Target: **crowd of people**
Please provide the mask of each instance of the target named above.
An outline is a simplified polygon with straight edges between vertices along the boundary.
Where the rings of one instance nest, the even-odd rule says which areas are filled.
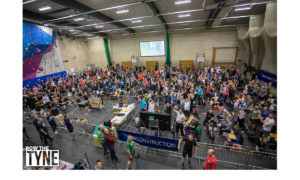
[[[57,109],[65,106],[68,102],[68,97],[74,97],[79,103],[81,99],[88,100],[90,94],[94,93],[98,95],[123,95],[137,97],[140,103],[140,110],[144,111],[166,113],[171,114],[173,110],[177,114],[175,119],[176,123],[174,130],[179,139],[186,141],[191,138],[199,141],[200,130],[202,125],[205,131],[210,132],[211,127],[215,128],[217,133],[215,137],[222,137],[225,133],[235,135],[229,141],[242,145],[246,135],[256,145],[257,149],[272,148],[276,149],[274,138],[270,137],[270,133],[275,130],[276,106],[276,98],[270,93],[271,83],[267,84],[258,81],[255,72],[250,73],[245,66],[241,71],[233,66],[227,66],[223,68],[215,66],[197,68],[195,67],[184,70],[178,66],[173,68],[168,66],[152,71],[147,71],[145,67],[126,68],[126,67],[113,65],[104,70],[100,68],[95,68],[78,72],[70,72],[64,77],[58,77],[48,78],[47,81],[39,81],[33,86],[25,85],[23,89],[24,105],[35,113],[33,122],[44,143],[47,144],[49,139],[52,143],[53,138],[49,136],[48,130],[40,115],[45,116],[55,134],[57,133],[57,126],[53,118],[57,113]],[[120,161],[117,156],[114,149],[115,138],[108,127],[101,125],[99,129],[99,134],[98,138],[104,149],[104,155],[107,156],[107,148],[111,153],[111,158],[118,162]],[[129,169],[132,159],[136,156],[130,136],[128,136],[128,142],[126,146],[128,150],[129,160],[127,166]],[[66,114],[64,117],[64,123],[68,130],[72,141],[76,139],[73,130],[72,122]],[[200,109],[209,109],[202,124],[199,117]],[[183,161],[186,154],[191,157],[190,146],[187,151],[183,151]],[[101,169],[101,162],[98,162],[97,168]],[[26,136],[26,128],[24,127],[23,131]],[[213,156],[214,152],[209,152]],[[177,134],[180,130],[180,136]]]

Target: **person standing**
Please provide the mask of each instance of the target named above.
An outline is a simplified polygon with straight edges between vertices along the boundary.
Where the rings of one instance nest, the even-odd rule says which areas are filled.
[[[184,113],[187,118],[189,117],[191,108],[191,101],[189,95],[186,99],[185,97],[184,106]]]
[[[244,105],[243,108],[242,106],[238,113],[238,122],[240,129],[244,131],[245,129],[245,124],[244,126],[246,116],[245,107]]]
[[[149,104],[148,111],[149,112],[155,112],[155,104],[153,100],[151,100]]]
[[[98,129],[97,136],[97,140],[99,141],[103,148],[104,152],[104,156],[107,157],[107,149],[104,137],[104,129],[108,128],[106,127],[105,127],[101,124]]]
[[[183,127],[183,123],[184,123],[186,118],[182,110],[183,109],[179,109],[179,111],[175,110],[177,109],[177,106],[175,106],[174,110],[177,114],[176,119],[176,133],[177,135],[180,128],[181,136],[184,136]]]
[[[135,153],[134,145],[140,145],[132,141],[132,137],[133,136],[129,135],[128,134],[126,144],[127,152],[129,156],[129,158],[126,168],[128,170],[130,166],[133,159],[133,155],[136,158],[138,158],[138,154]]]
[[[121,162],[120,161],[116,154],[114,147],[115,140],[115,136],[107,129],[104,129],[104,135],[105,143],[108,149],[110,150],[111,154],[111,158],[112,160],[116,160],[117,162]]]
[[[194,146],[194,156],[198,155],[197,154],[197,144],[192,133],[190,133],[187,137],[185,136],[186,137],[181,137],[181,138],[178,143],[178,150],[180,150],[180,146],[183,140],[185,143],[183,148],[182,157],[182,169],[184,169],[184,160],[187,154],[188,156],[188,164],[190,169],[192,168],[191,163],[191,161],[193,149]]]
[[[34,124],[36,129],[39,134],[41,142],[42,141],[43,143],[43,137],[39,129],[39,128],[38,124],[39,126],[38,122],[38,117],[39,116],[35,115],[34,116],[33,124]]]
[[[141,103],[140,107],[142,111],[146,111],[147,109],[147,102],[144,96],[141,101]]]
[[[208,152],[208,154],[206,160],[203,165],[204,165],[204,169],[207,170],[211,170],[216,169],[217,165],[217,157],[216,159],[215,153],[213,149],[209,149]]]
[[[262,130],[262,134],[264,137],[268,137],[270,133],[273,126],[274,126],[275,122],[273,114],[269,114],[269,118],[268,116],[264,121],[262,117],[261,119],[261,123],[263,124],[262,128],[263,126]]]
[[[48,131],[47,126],[46,128],[45,122],[44,124],[42,118],[38,118],[38,125],[37,125],[40,132],[43,136],[44,142],[45,145],[49,145],[48,144],[47,138],[48,139],[52,142],[53,140],[54,139],[50,137]]]
[[[53,116],[50,115],[50,111],[48,111],[46,115],[46,118],[48,121],[53,130],[53,131],[56,135],[58,132],[56,131],[57,127],[56,123],[53,117]]]
[[[75,133],[73,133],[73,129],[72,122],[66,114],[64,117],[64,122],[70,134],[71,139],[73,140],[77,139],[75,137]]]

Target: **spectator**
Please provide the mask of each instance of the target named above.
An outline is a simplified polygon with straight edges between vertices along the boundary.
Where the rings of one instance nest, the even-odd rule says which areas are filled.
[[[206,117],[203,123],[204,129],[205,131],[206,129],[206,127],[207,123],[208,123],[212,120],[214,119],[214,115],[212,110],[211,109],[206,113]]]
[[[115,136],[108,130],[110,129],[104,129],[104,136],[106,147],[110,150],[111,154],[111,158],[112,160],[116,160],[117,162],[121,162],[120,161],[116,154],[114,147],[115,141]]]
[[[208,154],[206,160],[203,165],[204,165],[204,169],[209,170],[211,170],[216,169],[217,165],[217,159],[215,155],[215,153],[213,149],[209,149],[208,152]]]
[[[64,123],[66,126],[70,134],[71,139],[74,140],[76,139],[75,134],[74,132],[73,134],[73,127],[72,122],[68,117],[66,114],[64,117]]]
[[[102,167],[102,163],[99,159],[98,161],[97,159],[96,164],[94,168],[96,170],[104,170],[103,165]]]
[[[186,118],[182,111],[182,109],[179,109],[179,111],[175,110],[177,109],[177,106],[175,106],[174,110],[177,114],[176,119],[176,133],[178,136],[178,132],[180,128],[181,136],[184,136],[183,127],[183,123],[184,123]]]
[[[275,121],[273,117],[273,114],[269,114],[269,118],[268,116],[265,120],[261,119],[261,123],[263,124],[262,134],[266,137],[268,137],[270,132],[271,132],[271,130],[275,123]]]
[[[107,154],[107,149],[104,137],[104,129],[108,128],[107,127],[102,125],[103,124],[101,124],[98,129],[97,132],[97,138],[98,142],[102,145],[104,152],[104,156],[107,157],[108,157]]]
[[[40,132],[43,136],[44,142],[45,145],[49,145],[48,144],[47,138],[48,139],[52,142],[53,140],[54,139],[50,137],[48,131],[47,127],[46,126],[43,122],[42,118],[38,118],[38,125],[37,125]]]
[[[59,133],[56,131],[57,127],[56,123],[53,117],[53,116],[50,115],[50,111],[48,111],[46,115],[46,119],[47,119],[49,123],[52,128],[54,133],[57,134]]]
[[[141,102],[141,106],[140,106],[142,111],[146,111],[147,109],[147,103],[145,97],[143,97]]]
[[[245,126],[244,125],[246,116],[245,107],[244,105],[243,108],[242,106],[238,113],[238,121],[239,127],[241,130],[245,130]]]

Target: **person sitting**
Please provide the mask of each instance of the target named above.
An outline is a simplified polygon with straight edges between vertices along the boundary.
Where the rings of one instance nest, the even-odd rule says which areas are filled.
[[[212,121],[214,119],[214,115],[212,110],[210,110],[206,113],[206,117],[203,123],[204,129],[205,131],[207,127],[207,124],[209,124],[211,120]]]

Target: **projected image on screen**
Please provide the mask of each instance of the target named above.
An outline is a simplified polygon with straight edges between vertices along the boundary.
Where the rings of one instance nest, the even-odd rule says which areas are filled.
[[[140,42],[140,48],[141,56],[164,56],[165,54],[165,45],[163,40],[159,41],[150,41]]]

